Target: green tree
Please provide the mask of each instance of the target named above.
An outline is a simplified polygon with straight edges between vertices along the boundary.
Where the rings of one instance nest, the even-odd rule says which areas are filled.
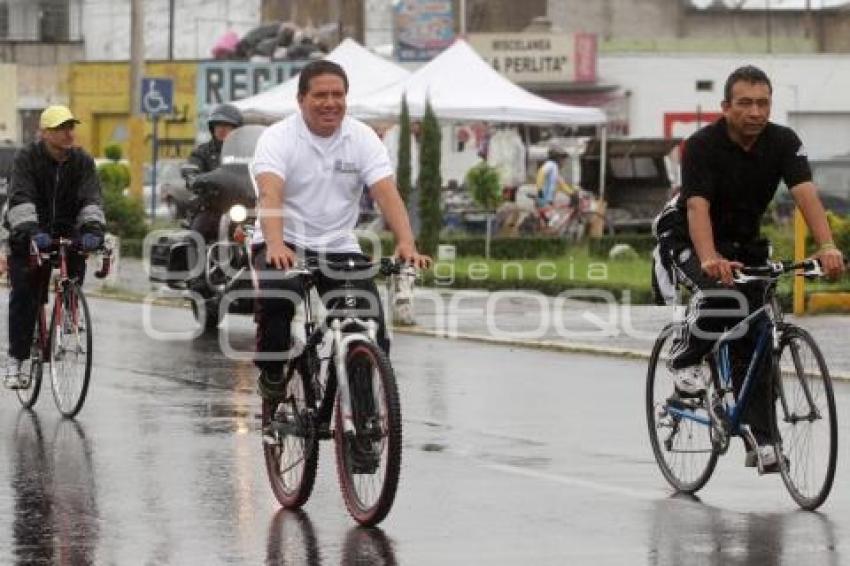
[[[401,104],[400,127],[399,138],[398,157],[396,177],[398,189],[401,197],[405,204],[409,206],[409,201],[412,185],[411,177],[412,173],[411,167],[410,118],[406,95],[404,95]]]
[[[418,181],[419,207],[421,222],[421,227],[419,235],[419,249],[428,255],[435,255],[442,227],[441,192],[442,183],[440,170],[441,158],[441,135],[438,121],[429,101],[426,105],[426,110],[423,118],[420,148],[420,169]]]
[[[491,230],[494,211],[501,201],[501,184],[498,171],[483,160],[468,171],[465,180],[467,187],[471,192],[474,200],[486,211],[486,226],[485,257],[489,259],[490,255]]]
[[[147,231],[145,220],[144,206],[141,201],[124,194],[130,183],[130,171],[126,164],[120,162],[122,154],[120,146],[111,143],[105,150],[105,155],[111,160],[98,166],[97,172],[102,188],[104,209],[107,231],[117,235],[123,239],[134,240],[142,239]]]
[[[482,160],[468,171],[465,178],[466,184],[471,193],[474,200],[483,208],[489,212],[495,210],[502,200],[501,189],[501,184],[497,168],[492,167]]]

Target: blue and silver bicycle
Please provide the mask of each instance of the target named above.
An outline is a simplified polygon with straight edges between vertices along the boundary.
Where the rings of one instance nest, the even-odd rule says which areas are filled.
[[[775,293],[778,279],[787,272],[811,278],[824,275],[815,259],[799,263],[770,261],[766,266],[742,268],[735,276],[736,285],[761,284],[765,290],[763,305],[720,336],[713,350],[703,359],[703,369],[710,378],[705,395],[693,398],[680,398],[674,395],[674,374],[666,365],[674,338],[682,335],[687,317],[667,325],[656,340],[649,363],[646,387],[646,412],[650,439],[655,458],[666,480],[679,492],[693,493],[702,488],[710,478],[719,457],[727,452],[732,436],[742,436],[750,447],[756,444],[751,431],[741,418],[757,379],[771,379],[774,410],[770,411],[773,442],[780,473],[792,498],[804,509],[815,510],[827,499],[832,486],[837,458],[837,424],[833,388],[824,357],[812,336],[800,327],[785,322]],[[743,369],[746,373],[737,396],[733,385],[730,346],[745,330],[745,325],[754,326],[755,346]],[[764,472],[763,462],[758,457],[759,472]]]

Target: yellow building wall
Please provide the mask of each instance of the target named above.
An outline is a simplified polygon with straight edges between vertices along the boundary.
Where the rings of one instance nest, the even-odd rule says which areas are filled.
[[[78,142],[95,157],[102,157],[106,146],[113,142],[121,145],[125,158],[129,153],[129,64],[125,62],[81,62],[72,64],[69,79],[69,97],[71,109],[82,122],[77,126]],[[158,127],[159,149],[158,158],[186,158],[194,147],[196,132],[196,87],[197,65],[193,62],[163,62],[147,62],[142,76],[172,78],[174,85],[174,114],[160,118]],[[145,120],[145,133],[146,155],[150,157],[152,149],[152,124],[150,120]]]
[[[18,141],[17,104],[18,97],[17,88],[18,83],[17,76],[17,66],[14,64],[0,64],[0,100],[5,101],[0,106],[0,144],[7,141]]]

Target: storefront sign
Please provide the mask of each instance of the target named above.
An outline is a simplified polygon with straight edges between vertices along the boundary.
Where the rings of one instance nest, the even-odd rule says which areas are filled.
[[[472,47],[498,71],[511,80],[518,83],[538,84],[572,82],[592,82],[596,80],[596,38],[594,34],[578,33],[574,34],[558,33],[482,33],[469,35],[468,40]]]
[[[455,36],[452,5],[452,0],[400,0],[394,7],[394,22],[397,58],[401,61],[426,61],[431,59],[451,44]]]
[[[207,119],[213,108],[220,104],[243,99],[260,93],[287,80],[299,72],[302,67],[306,65],[308,61],[293,61],[261,63],[234,61],[217,61],[198,64],[197,76],[197,117],[198,131],[205,135]]]
[[[307,62],[290,62],[256,63],[231,61],[223,62],[209,62],[199,64],[197,76],[198,84],[198,98],[199,107],[212,106],[223,103],[242,99],[259,93],[269,88],[285,81],[296,74]]]

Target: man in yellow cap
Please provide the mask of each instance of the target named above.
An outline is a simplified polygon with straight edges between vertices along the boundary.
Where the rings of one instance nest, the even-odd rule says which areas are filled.
[[[29,376],[21,373],[22,361],[29,357],[38,304],[47,289],[51,268],[46,263],[39,267],[29,265],[29,256],[34,247],[43,250],[49,249],[57,237],[72,238],[83,253],[102,247],[105,223],[100,186],[92,156],[75,145],[74,128],[79,121],[66,106],[47,107],[40,116],[40,139],[20,149],[14,158],[4,227],[8,230],[10,254],[7,261],[11,288],[9,303],[9,353],[4,380],[8,388],[25,388],[29,386]],[[68,259],[69,274],[81,283],[85,273],[85,258],[73,253]]]

